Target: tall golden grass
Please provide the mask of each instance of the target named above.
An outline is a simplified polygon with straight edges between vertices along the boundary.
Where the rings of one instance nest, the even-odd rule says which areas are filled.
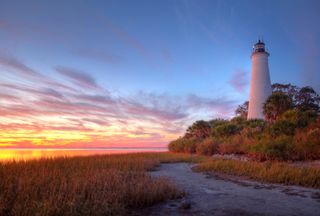
[[[125,215],[136,209],[148,206],[169,199],[177,198],[181,195],[181,191],[176,187],[174,183],[163,177],[157,178],[150,177],[147,171],[152,169],[162,162],[167,162],[190,161],[195,160],[189,155],[166,153],[140,153],[134,154],[99,156],[64,158],[44,159],[29,161],[23,161],[4,163],[0,163],[0,216],[11,216],[22,215],[27,216],[39,215],[43,216],[56,215]]]
[[[264,182],[279,183],[289,185],[294,185],[317,188],[320,188],[320,168],[310,167],[299,167],[293,166],[288,163],[282,162],[257,162],[249,161],[247,162],[243,161],[220,159],[209,159],[192,168],[194,171],[203,172],[212,172],[225,174],[230,175],[243,176],[252,179]]]

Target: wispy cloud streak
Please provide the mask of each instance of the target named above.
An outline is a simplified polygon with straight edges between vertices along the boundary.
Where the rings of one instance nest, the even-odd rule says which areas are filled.
[[[92,88],[94,89],[99,88],[95,80],[90,76],[86,73],[82,71],[76,69],[60,66],[58,66],[55,68],[58,73],[70,79],[74,84],[79,85],[86,88]]]

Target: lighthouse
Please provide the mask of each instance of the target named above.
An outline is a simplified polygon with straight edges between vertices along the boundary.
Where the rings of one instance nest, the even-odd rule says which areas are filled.
[[[260,40],[254,45],[251,57],[252,62],[252,66],[250,86],[249,106],[248,110],[248,114],[247,119],[264,119],[263,110],[263,106],[267,99],[272,94],[271,83],[270,79],[268,61],[269,53],[265,49],[265,44]]]

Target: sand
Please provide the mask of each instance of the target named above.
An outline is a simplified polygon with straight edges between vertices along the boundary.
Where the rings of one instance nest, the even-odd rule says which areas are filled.
[[[275,215],[320,216],[320,190],[313,189],[294,186],[288,186],[273,184],[266,184],[240,179],[239,178],[213,175],[209,175],[201,173],[196,173],[191,170],[192,165],[185,163],[175,163],[173,164],[163,164],[155,171],[151,172],[151,176],[165,176],[177,184],[182,189],[186,192],[186,196],[181,199],[169,201],[143,210],[142,215],[155,215],[153,216],[163,215],[167,216],[171,215],[175,216],[182,215],[267,215]]]

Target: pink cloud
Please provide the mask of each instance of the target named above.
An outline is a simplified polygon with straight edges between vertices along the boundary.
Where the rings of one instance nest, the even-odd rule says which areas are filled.
[[[243,70],[236,70],[232,75],[231,79],[229,80],[229,84],[237,91],[240,93],[244,93],[249,84],[249,77],[247,72]]]
[[[208,109],[212,111],[212,114],[214,114],[214,112],[218,112],[218,114],[228,115],[232,112],[233,112],[235,105],[236,107],[237,102],[232,100],[229,100],[225,98],[214,98],[216,99],[200,97],[196,95],[189,95],[188,99],[188,106],[193,109]]]

